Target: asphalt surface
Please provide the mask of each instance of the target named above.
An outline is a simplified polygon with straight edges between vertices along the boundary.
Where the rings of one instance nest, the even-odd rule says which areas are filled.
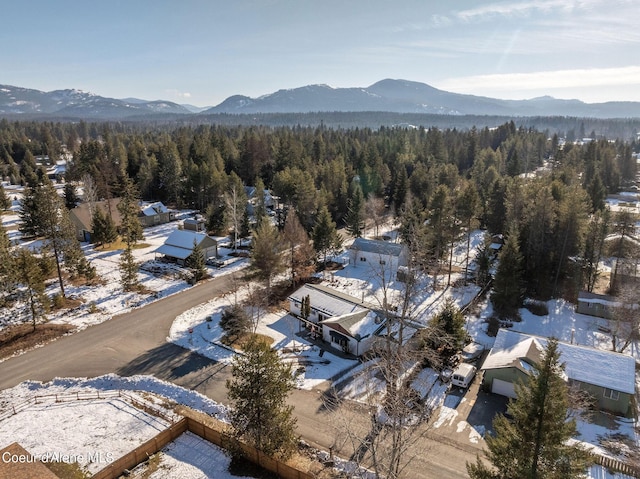
[[[199,392],[220,403],[228,403],[226,392],[226,381],[230,376],[229,368],[166,341],[174,317],[193,307],[231,290],[233,286],[230,276],[222,276],[119,316],[0,363],[0,389],[10,388],[26,380],[48,381],[56,377],[93,377],[111,373],[127,376],[138,374],[149,374]],[[371,421],[367,409],[352,403],[343,403],[336,407],[327,407],[325,399],[329,395],[325,387],[311,391],[295,390],[290,397],[298,422],[298,432],[304,440],[314,446],[327,450],[331,449],[342,457],[349,457],[353,452],[353,445],[341,432],[346,424],[352,429],[367,430]],[[475,455],[481,451],[481,446],[458,442],[445,430],[428,430],[426,424],[415,449],[406,477],[451,479],[467,477],[465,463],[475,461]]]

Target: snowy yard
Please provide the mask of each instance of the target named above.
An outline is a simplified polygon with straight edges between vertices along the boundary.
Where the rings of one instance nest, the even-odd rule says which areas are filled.
[[[83,299],[83,305],[74,310],[50,315],[52,322],[66,323],[82,328],[110,319],[114,315],[148,303],[159,297],[177,293],[190,287],[175,266],[155,261],[154,251],[178,225],[174,222],[144,230],[146,247],[134,251],[136,260],[144,266],[138,275],[144,287],[155,294],[123,293],[119,285],[118,263],[120,251],[98,251],[92,245],[82,244],[86,255],[104,281],[104,285],[91,287],[68,287],[67,295]],[[369,401],[383,390],[384,384],[370,374],[371,365],[354,360],[341,358],[305,341],[297,334],[300,323],[285,310],[260,315],[256,331],[270,337],[284,359],[292,364],[300,388],[313,389],[325,382],[334,386],[342,398],[362,402]],[[229,362],[237,353],[221,344],[223,333],[218,324],[222,311],[247,293],[241,290],[235,295],[230,294],[193,307],[176,318],[171,328],[168,340],[217,361]],[[514,323],[513,330],[548,337],[553,335],[562,341],[610,350],[610,337],[598,329],[602,320],[575,313],[575,306],[560,299],[547,302],[549,315],[537,317],[525,309],[521,310],[522,321]],[[455,426],[460,440],[478,444],[485,431],[475,429],[464,421],[457,421],[457,408],[462,400],[447,394],[447,386],[440,382],[435,371],[426,369],[419,373],[414,387],[434,412],[433,427]],[[382,304],[383,291],[379,273],[360,265],[349,265],[349,254],[345,253],[335,260],[346,265],[342,270],[324,273],[324,284],[372,304]],[[460,305],[466,305],[479,291],[472,283],[465,287],[446,287],[446,276],[441,275],[438,289],[434,290],[430,278],[420,278],[420,286],[413,298],[415,302],[414,321],[425,326],[447,298],[451,297]],[[122,378],[108,376],[91,380],[60,380],[47,387],[70,388],[115,388],[156,390],[160,385],[151,378]],[[615,432],[638,441],[630,421],[617,419],[607,426],[579,422],[580,440],[601,449],[600,439]],[[486,321],[492,315],[491,302],[485,301],[467,321],[467,330],[472,338],[487,349],[492,347],[494,339],[486,334]],[[187,463],[201,471],[208,466],[198,463],[197,454],[184,456],[182,451],[209,446],[195,444],[193,438],[182,438],[164,452],[161,470],[174,462]],[[191,407],[208,410],[224,418],[224,408],[202,398],[172,389],[164,383],[161,394],[169,397],[180,396],[175,402],[192,402]],[[222,269],[208,268],[211,276],[230,273],[246,266],[248,260],[240,260]],[[453,263],[459,270],[465,267],[466,240],[455,249]],[[7,395],[33,394],[39,389],[38,383],[23,383]],[[5,309],[0,314],[0,328],[15,321],[15,311]],[[392,281],[386,284],[389,295],[399,294],[403,287],[402,282]],[[17,215],[2,215],[2,223],[9,228],[17,228]],[[161,477],[201,477],[184,469]],[[482,232],[474,232],[471,239],[471,252],[482,241]],[[640,344],[634,343],[628,352],[638,361],[640,357]],[[450,281],[453,286],[461,277],[461,273],[454,273]],[[7,393],[3,391],[0,395],[0,410]],[[33,248],[39,247],[37,241],[24,244]],[[0,446],[8,439],[0,432]],[[19,237],[13,229],[9,234],[13,240]],[[37,423],[36,416],[24,422]],[[57,285],[51,284],[50,291],[55,292]],[[593,477],[606,477],[594,472]],[[59,412],[52,407],[53,416]],[[215,472],[215,477],[226,477]],[[37,416],[38,410],[29,413]],[[5,425],[0,421],[0,431]]]

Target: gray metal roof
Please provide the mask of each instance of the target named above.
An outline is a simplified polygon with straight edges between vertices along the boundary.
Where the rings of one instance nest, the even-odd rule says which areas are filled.
[[[364,305],[358,304],[360,303],[355,297],[349,300],[342,295],[333,294],[325,290],[313,285],[305,284],[289,296],[289,299],[301,302],[304,297],[308,295],[310,299],[311,307],[330,316],[341,316],[355,312],[366,311],[367,309]]]
[[[350,248],[359,251],[390,256],[398,256],[402,253],[403,245],[398,243],[392,243],[384,241],[364,239],[359,237],[355,239]]]

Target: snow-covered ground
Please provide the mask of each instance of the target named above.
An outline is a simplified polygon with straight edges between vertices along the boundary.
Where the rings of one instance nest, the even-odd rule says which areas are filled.
[[[168,223],[144,229],[145,239],[139,243],[146,245],[133,251],[135,260],[140,264],[138,278],[146,293],[124,293],[120,285],[120,275],[118,266],[122,250],[108,251],[99,250],[89,243],[82,243],[82,248],[89,262],[96,268],[100,284],[89,286],[75,286],[71,284],[64,284],[67,297],[74,297],[82,300],[82,305],[72,310],[52,311],[47,316],[50,322],[70,324],[79,329],[111,319],[114,315],[126,312],[160,298],[174,294],[191,287],[185,279],[189,271],[174,264],[157,261],[154,251],[162,245],[171,232],[178,228],[179,221]],[[22,321],[21,304],[17,304],[12,308],[4,308],[0,313],[0,328]],[[207,267],[209,276],[214,277],[233,272],[246,267],[247,259],[233,258],[225,268]],[[18,223],[17,214],[2,215],[3,225]],[[37,249],[41,246],[41,241],[20,241],[21,246]],[[58,282],[50,281],[47,289],[48,293],[53,294],[58,291]],[[219,248],[219,254],[227,256],[230,251],[225,248]]]
[[[96,251],[91,245],[84,245],[87,256],[98,270],[98,274],[106,280],[104,286],[69,288],[69,294],[81,297],[86,303],[75,311],[63,313],[52,319],[83,327],[103,321],[116,314],[147,303],[157,296],[177,293],[189,287],[174,267],[155,262],[153,252],[176,227],[176,222],[145,230],[145,241],[149,246],[134,251],[137,261],[163,269],[162,274],[139,273],[142,284],[157,295],[124,294],[119,288],[117,267],[119,252]],[[271,337],[285,360],[292,362],[297,375],[299,387],[311,389],[328,380],[338,390],[343,398],[365,402],[382,391],[383,384],[370,374],[370,365],[339,357],[326,352],[296,336],[299,322],[283,310],[259,314],[256,331]],[[241,290],[235,295],[228,295],[194,307],[175,319],[168,340],[218,361],[228,362],[237,353],[220,344],[223,334],[219,326],[220,315],[224,309],[248,293]],[[610,339],[597,329],[601,320],[575,313],[574,306],[562,300],[548,301],[549,315],[540,317],[521,309],[522,322],[514,323],[513,329],[521,332],[556,337],[560,340],[610,350]],[[437,372],[427,369],[419,373],[419,380],[414,386],[427,403],[436,411],[433,421],[434,428],[455,424],[461,440],[477,443],[484,432],[473,428],[464,421],[455,422],[460,399],[447,394],[447,388],[437,378]],[[360,265],[349,265],[349,255],[345,252],[337,261],[347,265],[344,269],[324,274],[325,284],[370,303],[381,304],[383,295],[380,274]],[[421,278],[421,286],[413,297],[416,305],[413,317],[416,322],[425,325],[431,316],[438,311],[447,297],[452,297],[460,305],[466,305],[478,292],[477,286],[456,287],[461,273],[453,273],[450,287],[446,287],[446,276],[442,276],[435,291],[430,278]],[[488,349],[495,339],[486,335],[486,321],[492,314],[490,302],[485,301],[467,321],[467,330],[473,339]],[[611,432],[611,428],[580,422],[581,439],[599,448],[599,438]],[[465,268],[466,240],[454,252],[453,263],[457,270]],[[611,427],[636,441],[631,423],[622,421]],[[221,270],[209,269],[212,275],[225,274],[246,265],[246,261],[242,260]],[[400,291],[404,285],[393,281],[387,284],[389,296]],[[482,232],[473,232],[470,252],[482,241]],[[3,224],[15,224],[15,215],[2,215]],[[0,325],[11,320],[11,313],[0,312]],[[640,356],[639,344],[634,344],[629,352],[638,360]],[[91,312],[89,306],[94,303],[98,311]],[[126,380],[111,378],[118,383]]]

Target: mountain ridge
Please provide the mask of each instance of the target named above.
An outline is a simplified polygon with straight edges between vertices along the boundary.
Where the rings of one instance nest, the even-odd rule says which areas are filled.
[[[640,118],[640,102],[621,101],[598,103],[587,103],[574,99],[557,99],[547,95],[525,100],[505,100],[473,95],[448,92],[420,82],[386,78],[366,87],[334,88],[325,84],[314,84],[288,89],[282,89],[254,98],[239,94],[230,96],[214,107],[198,107],[161,100],[148,101],[136,98],[114,99],[75,89],[56,90],[49,92],[7,85],[0,85],[0,115],[36,115],[94,119],[111,119],[140,118],[162,114],[187,115],[196,118],[200,115],[227,114],[344,112],[375,112],[412,113],[444,115],[473,115],[522,117],[539,116],[563,116],[605,118]]]

